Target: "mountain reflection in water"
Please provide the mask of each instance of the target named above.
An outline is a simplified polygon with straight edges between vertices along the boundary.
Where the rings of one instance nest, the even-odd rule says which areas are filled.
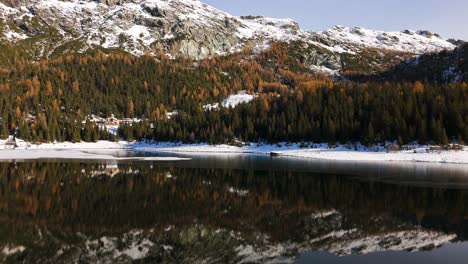
[[[339,164],[258,157],[195,158],[186,162],[130,162],[101,164],[90,162],[62,161],[39,161],[19,163],[0,163],[0,262],[46,263],[107,262],[127,263],[137,260],[141,262],[200,263],[260,263],[268,261],[290,262],[313,256],[305,252],[326,252],[339,256],[359,255],[392,250],[427,251],[454,241],[465,241],[468,233],[468,191],[463,167],[452,166],[412,167]]]

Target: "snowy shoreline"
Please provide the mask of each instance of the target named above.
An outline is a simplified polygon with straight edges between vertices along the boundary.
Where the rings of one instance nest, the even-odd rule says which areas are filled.
[[[264,144],[259,145],[255,144],[240,147],[228,145],[190,144],[165,143],[149,144],[140,142],[132,145],[132,151],[152,153],[173,153],[210,155],[215,154],[246,154],[269,155],[272,153],[278,154],[283,157],[305,158],[318,160],[331,161],[373,162],[415,162],[438,163],[468,164],[468,149],[465,145],[462,150],[457,151],[453,150],[432,151],[428,151],[431,146],[427,146],[417,145],[411,146],[411,150],[403,150],[391,152],[387,152],[386,148],[381,146],[368,148],[360,145],[349,147],[341,145],[330,149],[327,144],[311,144],[305,147],[300,144],[295,144],[281,143],[272,145]]]
[[[67,142],[53,143],[33,144],[19,140],[17,141],[18,145],[15,147],[8,145],[6,140],[0,140],[0,161],[17,161],[28,160],[51,159],[84,160],[109,161],[129,161],[133,160],[138,161],[177,161],[190,160],[190,158],[170,157],[133,157],[119,156],[119,151],[128,151],[130,150],[128,142],[117,142],[101,141],[93,143],[82,142],[78,143]]]
[[[6,140],[0,140],[0,160],[68,159],[120,160],[185,160],[184,158],[172,157],[120,157],[114,154],[119,151],[127,152],[154,154],[163,153],[199,155],[246,155],[250,154],[259,155],[269,155],[273,152],[285,157],[305,158],[318,160],[364,162],[416,162],[439,163],[468,164],[468,147],[464,146],[461,150],[441,150],[437,151],[429,150],[432,146],[410,145],[408,150],[388,152],[385,146],[367,147],[360,145],[347,146],[341,145],[329,149],[328,144],[296,144],[280,143],[272,145],[266,144],[253,144],[241,146],[198,144],[161,143],[130,142],[122,141],[118,142],[100,141],[93,143],[82,142],[78,143],[69,142],[34,144],[19,140],[16,147],[9,146]]]

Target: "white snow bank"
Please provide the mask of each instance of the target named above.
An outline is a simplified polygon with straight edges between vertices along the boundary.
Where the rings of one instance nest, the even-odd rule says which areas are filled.
[[[457,235],[453,234],[446,234],[441,232],[426,230],[407,230],[403,231],[400,231],[377,235],[360,237],[349,240],[345,239],[338,241],[327,248],[325,250],[332,252],[339,256],[345,256],[353,254],[353,250],[357,248],[362,248],[359,254],[367,254],[375,252],[390,251],[402,251],[415,252],[423,250],[427,247],[438,247],[451,242],[457,238]],[[389,240],[396,240],[400,242],[385,246],[385,243],[380,243]]]
[[[430,146],[417,146],[413,150],[392,152],[387,152],[384,147],[367,148],[359,145],[357,149],[340,146],[335,148],[329,149],[327,144],[316,144],[311,147],[302,147],[298,144],[288,144],[284,143],[273,145],[259,145],[255,144],[241,147],[226,145],[193,144],[189,145],[170,143],[149,144],[139,143],[132,145],[132,149],[136,151],[153,152],[182,153],[192,153],[215,154],[223,153],[232,154],[241,154],[245,153],[252,154],[269,154],[273,152],[279,153],[283,156],[291,157],[308,158],[320,160],[350,161],[359,162],[386,162],[391,161],[420,162],[468,164],[468,150],[465,146],[462,151],[426,151]]]
[[[359,229],[354,228],[352,229],[344,229],[332,231],[320,237],[299,244],[292,241],[276,243],[271,243],[267,238],[264,245],[243,244],[234,249],[241,260],[239,263],[295,263],[294,259],[287,257],[293,255],[291,252],[297,253],[298,248],[300,252],[328,252],[336,255],[342,257],[353,255],[363,255],[378,252],[398,251],[417,252],[428,250],[428,248],[436,248],[450,243],[457,239],[457,235],[423,229],[403,230],[378,233],[371,235]]]
[[[22,40],[27,38],[29,37],[25,34],[12,31],[8,31],[4,33],[4,37],[5,36],[7,40],[12,41]]]
[[[23,246],[5,246],[1,252],[2,252],[2,254],[6,256],[10,256],[18,253],[22,253],[26,248]]]
[[[248,92],[244,91],[240,91],[236,94],[228,96],[224,101],[223,99],[222,106],[225,108],[234,108],[240,104],[249,103],[254,100],[257,96],[258,95],[251,95],[246,93]],[[208,104],[203,106],[204,110],[214,110],[219,108],[219,103],[215,103],[213,104]]]
[[[236,188],[231,186],[231,187],[228,188],[228,190],[230,193],[237,194],[239,196],[247,196],[249,192],[249,190],[245,190]]]
[[[123,161],[128,160],[151,161],[177,161],[190,160],[190,158],[166,157],[118,157],[111,154],[103,154],[87,152],[85,150],[73,149],[68,150],[54,149],[30,149],[26,150],[0,150],[0,161],[17,161],[26,160],[49,159],[62,159],[85,160],[101,160],[99,161],[112,160]]]
[[[117,142],[101,141],[94,143],[74,143],[68,142],[40,144],[31,144],[17,139],[17,148],[6,144],[7,140],[0,140],[0,160],[58,159],[83,159],[106,160],[153,160],[164,161],[185,159],[172,157],[120,157],[116,154],[117,150],[135,152],[160,153],[191,153],[207,155],[231,154],[237,155],[244,154],[254,154],[269,155],[273,152],[281,156],[290,157],[307,158],[320,160],[364,162],[416,162],[445,163],[468,164],[468,148],[458,151],[451,150],[429,151],[430,146],[413,145],[410,150],[405,150],[393,152],[387,152],[386,148],[381,146],[369,148],[360,145],[347,147],[343,145],[331,148],[327,144],[295,144],[281,143],[272,145],[268,144],[253,144],[241,146],[223,145],[210,145],[206,143],[196,144],[127,142],[123,141]]]
[[[235,95],[231,95],[223,101],[222,105],[226,108],[233,108],[240,104],[247,103],[249,103],[257,96],[248,94],[247,95],[246,91],[240,91],[239,93]]]
[[[190,160],[186,158],[170,157],[122,157],[116,156],[118,150],[128,150],[130,143],[123,141],[119,142],[101,141],[93,143],[82,142],[78,143],[66,142],[59,143],[33,144],[25,142],[21,140],[16,141],[18,146],[14,147],[6,144],[6,140],[0,140],[0,161],[25,160],[48,159],[69,159],[92,160],[131,160],[154,161],[173,161]]]
[[[325,218],[332,215],[338,214],[338,211],[334,209],[333,210],[318,212],[311,215],[311,219],[318,219]]]
[[[113,259],[118,259],[122,256],[126,256],[132,260],[137,260],[145,258],[149,254],[151,247],[152,249],[155,245],[153,242],[143,236],[145,235],[142,230],[133,230],[129,232],[124,234],[122,238],[116,237],[110,237],[104,236],[98,239],[90,239],[85,241],[86,248],[83,255],[95,256],[99,253],[97,252],[111,255]]]

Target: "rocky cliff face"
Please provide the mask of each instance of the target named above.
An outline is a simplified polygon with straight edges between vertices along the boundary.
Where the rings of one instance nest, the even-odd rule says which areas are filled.
[[[455,45],[435,34],[424,32],[405,31],[401,32],[385,32],[354,28],[338,27],[322,32],[313,32],[302,30],[297,23],[292,20],[250,16],[238,17],[228,14],[196,0],[103,0],[89,1],[67,0],[0,0],[0,39],[14,46],[23,47],[34,58],[46,57],[71,52],[83,52],[89,49],[118,49],[137,55],[162,50],[173,56],[184,54],[199,60],[214,54],[226,54],[246,47],[258,50],[266,49],[272,41],[282,41],[286,42],[299,41],[305,43],[304,58],[311,68],[333,72],[343,69],[343,55],[359,57],[361,52],[368,49],[381,50],[402,53],[419,54],[447,49],[454,49]]]
[[[288,40],[294,38],[300,30],[297,24],[292,21],[257,17],[244,19],[232,16],[195,0],[180,0],[166,1],[162,0],[140,1],[107,0],[93,1],[77,1],[5,0],[2,9],[4,23],[13,25],[5,29],[3,38],[13,42],[55,32],[62,36],[62,40],[56,46],[60,46],[71,41],[79,41],[83,44],[82,50],[98,46],[105,48],[121,48],[136,55],[141,55],[148,51],[163,49],[172,55],[184,54],[199,59],[218,53],[225,53],[239,49],[252,40],[257,44],[265,40]]]

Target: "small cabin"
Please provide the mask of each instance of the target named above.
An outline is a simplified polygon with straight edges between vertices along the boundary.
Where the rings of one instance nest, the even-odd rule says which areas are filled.
[[[106,117],[105,124],[106,125],[119,125],[120,122],[117,118],[113,117],[108,117],[107,119]]]

